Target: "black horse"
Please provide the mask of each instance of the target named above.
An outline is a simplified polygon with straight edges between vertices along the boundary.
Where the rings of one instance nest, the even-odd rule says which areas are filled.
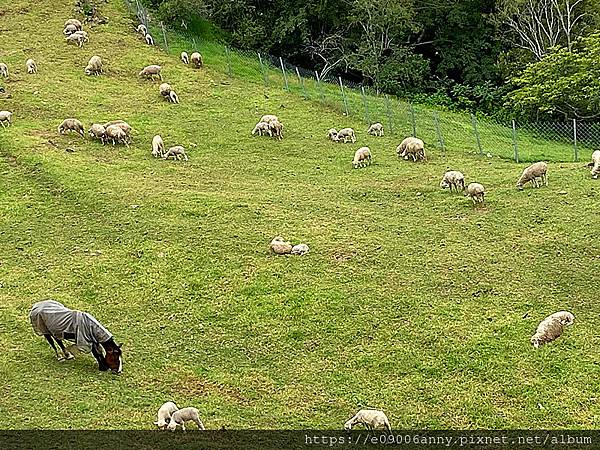
[[[104,327],[91,315],[82,311],[72,310],[53,300],[44,300],[33,305],[29,315],[33,329],[39,335],[43,335],[54,350],[59,361],[74,358],[73,354],[68,351],[63,344],[62,339],[72,341],[80,351],[85,352],[91,351],[98,362],[100,372],[110,370],[114,373],[122,373],[122,358],[121,345],[116,344],[111,333]],[[54,339],[62,351],[64,358],[60,356],[55,345]]]

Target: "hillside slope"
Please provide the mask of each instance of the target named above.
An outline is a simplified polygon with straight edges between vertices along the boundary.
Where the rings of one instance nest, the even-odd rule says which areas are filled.
[[[112,0],[102,8],[110,23],[88,29],[91,41],[82,49],[64,44],[61,24],[74,14],[72,0],[18,0],[0,6],[1,61],[8,62],[12,75],[3,83],[13,98],[0,100],[0,109],[14,111],[14,126],[0,130],[0,325],[1,408],[9,418],[6,428],[151,428],[157,408],[166,400],[198,407],[208,428],[338,428],[362,405],[385,409],[394,428],[595,428],[599,427],[597,301],[599,184],[581,164],[550,164],[550,187],[519,192],[513,187],[524,166],[504,161],[432,152],[427,164],[412,164],[395,157],[395,139],[367,137],[361,124],[292,95],[227,77],[208,68],[197,72],[138,40],[122,3]],[[33,334],[26,315],[32,303],[47,296],[93,314],[124,343],[124,373],[118,377],[96,371],[91,355],[58,364],[46,342]],[[77,117],[86,124],[124,118],[137,130],[132,148],[110,147],[73,135],[60,137],[55,129],[65,117]],[[562,309],[572,310],[578,319],[561,339],[534,352],[528,340],[541,318]],[[446,168],[458,169],[487,187],[486,207],[474,208],[468,199],[439,190],[439,181]],[[181,105],[169,105],[158,95],[158,83],[139,79],[136,74],[147,64],[162,64],[164,77],[179,93]],[[183,144],[189,151],[189,163],[156,160],[149,154],[152,135],[161,134],[167,145]],[[252,137],[249,130],[263,113],[277,113],[285,125],[285,140]],[[274,235],[309,244],[312,252],[301,258],[275,257],[267,249]],[[326,129],[353,125],[360,136],[356,145],[338,145],[325,140]],[[352,170],[350,162],[358,145],[370,145],[375,163],[367,169]],[[105,76],[85,77],[83,68],[94,53],[105,59]],[[28,76],[23,64],[29,56],[37,60],[40,73]]]

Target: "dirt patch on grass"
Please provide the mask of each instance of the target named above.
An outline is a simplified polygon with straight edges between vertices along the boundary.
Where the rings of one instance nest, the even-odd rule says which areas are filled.
[[[212,394],[216,394],[223,397],[226,397],[239,404],[245,406],[249,405],[249,401],[240,393],[238,389],[218,383],[207,380],[204,380],[190,374],[181,381],[174,384],[172,389],[175,391],[185,393],[191,396],[206,396]]]

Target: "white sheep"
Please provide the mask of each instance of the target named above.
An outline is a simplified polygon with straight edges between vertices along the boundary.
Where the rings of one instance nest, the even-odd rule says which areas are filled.
[[[75,19],[69,19],[65,22],[64,27],[65,28],[66,28],[70,25],[71,25],[75,26],[76,30],[82,30],[82,24],[79,20]]]
[[[185,431],[185,422],[190,421],[195,422],[199,430],[206,430],[202,422],[199,417],[199,413],[198,409],[190,407],[186,407],[178,410],[174,412],[171,416],[170,421],[166,428],[174,432],[177,426],[181,426],[182,430]]]
[[[186,161],[188,161],[188,157],[183,146],[173,146],[175,147],[171,147],[163,154],[163,159],[167,159],[172,156],[174,160],[178,160],[182,158]]]
[[[168,97],[170,92],[172,91],[172,88],[170,84],[168,83],[161,83],[159,86],[159,91],[160,95],[164,97]]]
[[[154,41],[153,37],[149,34],[146,34],[145,37],[146,44],[150,46],[154,46]]]
[[[106,129],[103,125],[99,124],[92,124],[89,130],[89,134],[91,138],[95,138],[99,139],[102,143],[104,145],[106,141]]]
[[[142,36],[146,36],[147,32],[147,29],[145,25],[143,24],[139,24],[136,29],[136,31],[142,35]]]
[[[342,142],[347,143],[349,139],[351,143],[355,143],[356,139],[355,132],[352,128],[342,128],[337,134],[336,142]]]
[[[107,128],[112,125],[114,125],[122,129],[127,136],[128,137],[130,137],[130,135],[132,128],[128,123],[122,120],[113,120],[115,121],[111,121],[104,124],[104,127]]]
[[[574,323],[575,317],[571,312],[567,311],[560,311],[548,316],[560,321],[563,326],[570,326]]]
[[[293,245],[291,252],[291,254],[297,255],[301,256],[308,253],[310,249],[308,245],[306,244],[298,244],[294,246]]]
[[[440,188],[445,189],[449,188],[452,193],[453,186],[458,193],[459,187],[461,191],[465,191],[465,177],[461,172],[457,171],[447,171],[444,175],[442,180],[440,183]]]
[[[537,178],[541,178],[541,181],[545,183],[546,186],[548,186],[547,170],[547,164],[544,162],[537,162],[524,169],[523,173],[517,182],[516,186],[519,190],[523,190],[523,185],[530,181],[533,187],[539,188],[541,185]]]
[[[592,157],[592,164],[591,174],[593,179],[597,179],[600,174],[600,150],[597,150],[593,152]]]
[[[371,164],[372,158],[371,150],[367,147],[360,147],[355,153],[353,161],[353,166],[356,170],[356,168],[363,167]]]
[[[424,149],[424,142],[420,139],[413,137],[406,137],[397,148],[396,151],[399,157],[402,157],[407,160],[411,156],[416,163],[417,159],[425,161],[427,160]]]
[[[161,136],[156,134],[153,138],[152,143],[152,154],[155,158],[158,157],[162,157],[165,149],[165,146]]]
[[[103,64],[101,58],[96,55],[91,57],[84,71],[86,75],[92,75],[90,74],[98,75],[102,73],[103,73]]]
[[[466,190],[468,190],[466,194],[472,199],[473,203],[484,203],[485,191],[483,185],[473,182],[468,185]]]
[[[74,24],[69,24],[64,28],[63,33],[65,36],[69,36],[79,30],[78,29]]]
[[[391,431],[391,427],[388,419],[384,412],[380,410],[370,409],[363,409],[345,423],[344,428],[346,430],[351,430],[354,425],[361,424],[370,430],[377,429],[386,429]]]
[[[193,52],[190,57],[190,61],[191,61],[195,68],[199,68],[203,67],[203,60],[201,54],[198,52]]]
[[[5,63],[0,63],[0,76],[7,77],[9,76],[9,72],[8,67]]]
[[[181,59],[184,64],[189,64],[189,57],[187,52],[183,51],[182,53],[181,51]]]
[[[157,421],[153,423],[161,429],[165,429],[170,422],[173,413],[179,410],[179,409],[174,402],[165,402],[159,409],[157,413]]]
[[[38,72],[37,64],[36,64],[34,60],[30,58],[26,62],[26,67],[29,74],[34,74]]]
[[[271,241],[270,246],[271,250],[276,254],[291,254],[293,247],[290,242],[284,241],[283,237],[277,236]]]
[[[0,123],[2,126],[4,128],[11,125],[11,118],[13,113],[8,111],[0,111]],[[7,125],[4,124],[6,123]]]
[[[534,335],[529,339],[535,349],[556,339],[562,335],[565,326],[569,326],[573,324],[574,320],[574,315],[567,311],[560,311],[545,318],[538,326]]]
[[[281,140],[283,137],[283,129],[284,127],[282,123],[277,120],[278,121],[272,121],[269,123],[272,134],[272,136],[276,138]]]
[[[161,67],[162,66],[156,65],[150,65],[145,67],[139,72],[138,76],[151,77],[149,78],[153,79],[156,74],[162,82]]]
[[[73,131],[79,134],[83,137],[85,136],[83,124],[79,120],[72,118],[68,118],[63,121],[58,127],[58,133],[64,135],[68,131]]]
[[[367,133],[376,136],[380,137],[384,135],[384,129],[382,124],[378,122],[373,124],[368,128]]]
[[[173,103],[179,103],[179,99],[178,96],[174,90],[169,91],[168,100]]]
[[[89,41],[89,38],[87,32],[83,31],[76,31],[65,38],[65,39],[69,45],[69,43],[74,43],[78,45],[81,48],[84,44],[85,43]]]
[[[257,134],[260,136],[268,135],[272,137],[273,136],[270,123],[265,122],[258,122],[253,129],[251,134],[253,135]]]
[[[270,123],[279,122],[279,120],[277,116],[269,114],[265,115],[263,115],[260,120],[260,122]]]
[[[338,140],[338,133],[336,129],[334,128],[332,128],[327,131],[327,136],[329,140],[334,141],[334,142]]]
[[[129,147],[128,143],[129,143],[128,137],[125,131],[117,124],[113,124],[106,127],[106,138],[111,140],[113,147],[117,143],[122,143]]]

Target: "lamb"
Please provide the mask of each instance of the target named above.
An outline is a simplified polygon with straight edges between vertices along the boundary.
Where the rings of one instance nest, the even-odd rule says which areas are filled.
[[[6,126],[10,126],[11,122],[12,112],[6,111],[0,111],[0,123],[4,129]],[[5,123],[9,124],[5,126]]]
[[[174,158],[172,159],[179,160],[181,156],[185,161],[188,161],[188,157],[185,152],[185,150],[183,146],[175,146],[170,148],[164,153],[163,158],[163,159],[167,160],[170,156]]]
[[[470,183],[467,187],[467,195],[472,199],[473,203],[484,203],[484,199],[485,191],[483,185],[473,182],[475,183]]]
[[[387,417],[383,411],[372,409],[363,409],[345,423],[344,428],[346,430],[351,430],[354,425],[361,424],[370,430],[384,428],[391,431],[391,427]]]
[[[161,157],[162,157],[165,149],[164,143],[160,135],[156,135],[153,137],[152,144],[152,154],[155,158],[160,156]]]
[[[30,58],[26,62],[26,67],[29,74],[34,74],[38,72],[37,65],[34,60]]]
[[[68,131],[73,131],[79,133],[83,138],[85,134],[84,131],[84,127],[82,123],[78,120],[73,118],[68,118],[63,121],[58,127],[58,133],[64,135]]]
[[[148,46],[154,46],[154,42],[153,38],[150,34],[146,34],[145,36],[145,40]]]
[[[69,19],[65,22],[64,27],[65,28],[66,28],[71,25],[75,27],[77,31],[78,30],[82,30],[82,24],[79,20],[75,19]]]
[[[597,179],[600,174],[600,150],[597,150],[593,152],[592,157],[592,165],[591,174],[593,179]]]
[[[309,252],[309,246],[306,244],[298,244],[292,247],[291,254],[292,254],[301,256]]]
[[[396,150],[399,157],[402,157],[407,160],[410,155],[415,163],[417,159],[425,161],[427,160],[424,150],[424,144],[422,140],[414,137],[408,137],[403,140]]]
[[[440,184],[440,188],[445,189],[449,188],[452,193],[453,186],[458,193],[459,187],[463,192],[465,189],[465,180],[464,176],[461,172],[457,171],[447,171],[444,175],[442,180]]]
[[[202,422],[199,417],[199,413],[198,409],[191,407],[187,407],[176,411],[171,415],[170,422],[166,428],[174,432],[177,426],[181,426],[182,430],[185,431],[185,421],[191,421],[195,422],[199,430],[206,430]]]
[[[8,67],[5,63],[0,63],[0,76],[7,77],[9,76],[9,72]]]
[[[334,128],[332,128],[328,130],[327,135],[328,139],[335,142],[336,141],[338,140],[338,133],[336,129]]]
[[[95,55],[89,60],[88,64],[85,69],[85,74],[88,75],[95,74],[93,75],[98,75],[102,73],[103,73],[103,66],[101,58],[99,56]]]
[[[138,76],[150,77],[153,80],[155,75],[158,75],[159,78],[162,82],[161,67],[162,66],[156,65],[151,65],[144,67],[142,71],[139,72]]]
[[[144,36],[148,35],[147,34],[147,29],[145,25],[141,24],[140,23],[136,29],[136,31]]]
[[[189,57],[187,53],[188,52],[183,51],[182,53],[181,51],[181,59],[184,64],[189,64]]]
[[[367,133],[376,136],[380,137],[384,135],[384,131],[383,126],[381,123],[378,122],[373,124],[368,128]]]
[[[203,67],[203,60],[201,54],[198,52],[194,52],[190,57],[190,61],[191,61],[195,68],[199,68]]]
[[[571,326],[574,320],[574,316],[572,313],[565,311],[560,311],[545,318],[538,326],[534,335],[529,339],[535,349],[556,339],[562,335],[565,326]]]
[[[271,241],[270,246],[271,249],[274,253],[279,255],[284,254],[291,254],[293,247],[290,242],[286,242],[282,237],[278,236]]]
[[[170,422],[173,413],[179,410],[175,403],[170,401],[163,404],[159,409],[157,415],[157,421],[153,423],[161,429],[165,429]]]
[[[336,141],[339,142],[344,141],[342,142],[347,143],[347,141],[349,138],[351,143],[355,143],[356,139],[355,133],[353,129],[351,128],[343,128],[337,133],[337,137]]]
[[[272,137],[273,135],[271,130],[271,126],[269,123],[265,122],[258,122],[252,131],[252,135],[258,134],[260,136],[268,135]]]
[[[355,153],[353,161],[353,166],[355,169],[359,167],[363,167],[371,164],[372,159],[371,150],[367,147],[360,147]]]
[[[113,124],[106,127],[106,140],[111,139],[113,147],[117,143],[122,143],[129,147],[128,142],[128,137],[125,131],[117,124]]]
[[[523,185],[528,182],[531,182],[532,186],[537,188],[541,185],[537,178],[541,178],[541,181],[545,183],[546,186],[548,186],[547,172],[547,164],[544,162],[537,162],[525,168],[521,176],[517,182],[516,186],[518,190],[523,190]]]
[[[106,129],[103,125],[99,124],[92,124],[89,130],[89,134],[91,138],[95,138],[99,139],[102,143],[104,145],[106,141]]]
[[[64,28],[63,33],[65,36],[69,36],[79,30],[78,29],[74,24],[69,24]]]

